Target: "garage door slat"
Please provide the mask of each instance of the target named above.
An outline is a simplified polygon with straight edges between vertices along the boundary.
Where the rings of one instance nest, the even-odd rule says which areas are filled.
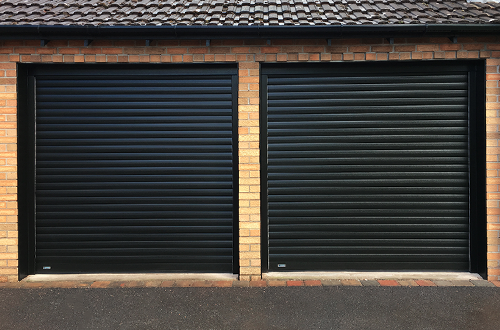
[[[435,104],[429,105],[425,104],[421,105],[411,105],[401,104],[397,106],[393,104],[379,105],[370,104],[359,106],[352,104],[347,106],[345,105],[331,106],[327,108],[321,107],[315,107],[308,105],[295,106],[294,104],[290,104],[287,106],[273,106],[274,112],[273,116],[277,116],[283,113],[288,114],[302,114],[300,113],[317,114],[340,115],[351,114],[355,115],[365,113],[369,114],[382,113],[399,113],[403,111],[410,113],[438,113],[455,112],[461,110],[466,110],[467,106],[456,104]]]
[[[104,108],[115,109],[140,109],[144,108],[153,109],[162,109],[167,108],[184,109],[182,108],[191,109],[195,108],[216,109],[227,108],[232,106],[232,102],[229,98],[225,101],[219,100],[213,100],[209,102],[202,98],[198,100],[191,100],[191,96],[183,102],[179,100],[170,101],[166,100],[162,102],[158,101],[151,101],[145,102],[148,100],[120,102],[116,100],[112,102],[104,102],[105,104],[94,102],[83,101],[72,104],[70,101],[66,102],[40,102],[39,107],[42,109],[49,109],[53,110],[64,109],[91,109],[95,108],[100,109]]]
[[[307,85],[319,86],[324,85],[341,85],[348,86],[351,84],[356,85],[362,85],[368,83],[384,87],[383,83],[398,83],[399,87],[403,83],[425,84],[444,83],[444,84],[460,82],[467,82],[467,78],[462,74],[453,74],[444,73],[440,75],[435,75],[419,74],[415,72],[405,75],[400,75],[390,72],[385,72],[381,75],[369,75],[351,72],[347,69],[347,73],[342,75],[340,69],[338,75],[334,76],[326,76],[323,71],[322,74],[318,74],[300,75],[286,74],[282,72],[278,73],[274,73],[269,76],[269,91],[273,88],[279,88],[281,86],[298,85],[302,84]],[[456,70],[461,70],[458,66]],[[467,69],[465,66],[461,68]]]
[[[230,169],[223,167],[176,167],[154,166],[148,167],[102,167],[98,168],[99,172],[108,175],[112,174],[117,175],[142,175],[163,174],[167,172],[173,175],[187,175],[196,174],[200,175],[211,174],[220,174],[222,175],[231,174]],[[38,174],[43,175],[71,175],[75,171],[74,169],[60,168],[46,168],[42,169],[39,169]],[[93,174],[96,169],[92,169],[80,167],[77,172],[81,175]]]
[[[85,223],[77,219],[71,219],[73,218],[64,219],[64,227],[80,227],[85,224],[92,226],[114,226],[118,225],[123,226],[146,226],[146,227],[163,225],[164,226],[226,226],[231,224],[231,220],[211,218],[200,218],[202,217],[187,219],[166,219],[144,218],[145,217],[135,219],[129,218],[109,219],[103,218],[85,219]],[[38,226],[43,227],[55,227],[60,226],[63,221],[59,220],[46,220]]]
[[[77,79],[72,79],[67,77],[63,80],[53,76],[38,82],[37,85],[41,88],[54,91],[54,88],[50,89],[48,87],[65,88],[77,88],[77,90],[84,88],[90,88],[99,87],[99,91],[102,91],[102,87],[113,90],[122,90],[122,88],[136,88],[139,86],[151,88],[160,88],[169,87],[168,91],[172,88],[189,87],[190,90],[210,90],[215,87],[223,87],[227,92],[227,80],[214,77],[208,78],[205,76],[186,76],[182,79],[178,79],[171,77],[168,79],[162,79],[158,77],[151,76],[146,79],[140,79],[137,75],[129,76],[120,76],[120,77],[109,75],[104,79],[98,77],[87,75],[85,80]],[[56,90],[54,93],[58,94]]]
[[[197,87],[192,85],[187,85],[183,87],[175,85],[175,81],[169,84],[165,84],[161,87],[157,86],[146,86],[142,85],[131,87],[130,84],[118,87],[110,87],[110,82],[109,80],[105,82],[101,82],[100,87],[95,87],[99,84],[93,84],[92,87],[88,87],[80,85],[76,82],[75,85],[78,87],[70,87],[68,83],[64,82],[65,87],[62,87],[60,82],[53,81],[52,84],[54,88],[50,88],[47,84],[38,84],[38,92],[46,96],[51,95],[71,95],[75,96],[86,95],[94,95],[105,94],[107,98],[111,95],[119,95],[123,94],[128,95],[138,95],[143,94],[150,95],[161,94],[159,95],[174,94],[178,95],[187,94],[218,94],[231,93],[231,88],[226,85],[220,87],[208,86],[201,86]],[[50,97],[46,97],[45,99],[50,99]],[[57,100],[61,100],[60,96]]]
[[[167,241],[161,240],[133,241],[122,241],[118,240],[116,241],[97,241],[88,242],[80,241],[78,245],[77,249],[108,248],[114,248],[112,249],[120,248],[126,250],[136,248],[144,249],[163,248],[202,248],[209,245],[213,248],[232,248],[232,241],[230,240],[225,241],[221,240],[207,240],[185,241],[172,241],[174,240]],[[64,249],[69,249],[76,248],[72,242],[45,242],[45,249],[52,249],[57,248]],[[122,247],[126,242],[127,248]]]
[[[323,92],[337,92],[345,90],[349,91],[353,89],[350,82],[346,81],[341,84],[335,83],[341,81],[341,79],[337,79],[324,84],[317,84],[317,82],[309,84],[301,84],[301,80],[291,79],[288,86],[282,81],[280,82],[284,85],[269,85],[268,90],[273,93],[287,92],[295,92],[299,93],[310,92],[314,93]],[[467,89],[467,81],[441,82],[417,82],[413,79],[412,84],[416,91],[422,91],[427,90],[431,91],[442,90],[462,90]],[[378,91],[382,90],[400,91],[398,90],[406,91],[407,87],[403,84],[399,83],[391,83],[374,82],[370,83],[356,83],[356,91]],[[270,79],[271,83],[277,83],[276,79]],[[459,80],[464,77],[458,76],[455,77]]]

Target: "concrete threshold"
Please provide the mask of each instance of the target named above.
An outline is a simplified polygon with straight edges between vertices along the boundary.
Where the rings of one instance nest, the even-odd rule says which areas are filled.
[[[165,273],[143,274],[104,274],[42,274],[30,275],[22,281],[29,282],[39,282],[62,281],[79,281],[84,282],[107,281],[119,281],[123,282],[128,281],[150,281],[157,280],[166,281],[187,280],[210,281],[235,281],[238,279],[238,275],[221,273]]]
[[[263,274],[263,279],[266,280],[347,280],[351,279],[358,280],[386,280],[390,279],[395,280],[433,280],[456,281],[463,280],[467,281],[474,280],[482,280],[481,276],[477,274],[464,272],[271,272]]]

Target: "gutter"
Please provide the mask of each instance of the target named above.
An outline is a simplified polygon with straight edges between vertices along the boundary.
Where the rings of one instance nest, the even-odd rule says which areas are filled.
[[[244,26],[189,26],[185,25],[165,26],[72,26],[56,25],[52,26],[40,25],[0,25],[0,40],[28,39],[33,40],[89,39],[96,40],[111,39],[115,40],[130,39],[140,40],[205,39],[327,39],[350,38],[368,38],[379,37],[386,38],[409,37],[447,37],[496,35],[500,35],[500,24],[389,24],[385,25],[332,25],[310,26],[264,26],[260,25]]]

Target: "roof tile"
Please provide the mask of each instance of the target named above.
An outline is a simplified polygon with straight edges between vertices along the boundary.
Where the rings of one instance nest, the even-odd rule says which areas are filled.
[[[479,2],[469,3],[465,0],[287,0],[132,0],[1,0],[0,5],[0,25],[30,25],[34,24],[59,25],[171,25],[179,24],[192,25],[250,25],[254,24],[269,25],[387,24],[400,24],[437,23],[441,24],[464,23],[488,23],[500,21],[500,2]]]

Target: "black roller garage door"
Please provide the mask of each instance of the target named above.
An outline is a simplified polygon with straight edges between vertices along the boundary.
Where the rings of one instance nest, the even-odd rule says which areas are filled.
[[[484,85],[475,81],[484,81],[483,62],[437,62],[425,63],[294,65],[264,65],[262,73],[263,134],[262,141],[267,150],[263,150],[263,214],[267,215],[267,265],[269,271],[374,270],[427,270],[478,271],[478,260],[484,257],[484,234],[477,231],[484,222],[484,98]]]
[[[233,272],[235,251],[234,224],[237,191],[234,182],[234,142],[236,86],[236,67],[214,66],[36,66],[27,68],[27,94],[32,100],[25,112],[34,114],[35,134],[26,144],[35,147],[31,155],[34,196],[33,206],[34,273],[95,272]]]

